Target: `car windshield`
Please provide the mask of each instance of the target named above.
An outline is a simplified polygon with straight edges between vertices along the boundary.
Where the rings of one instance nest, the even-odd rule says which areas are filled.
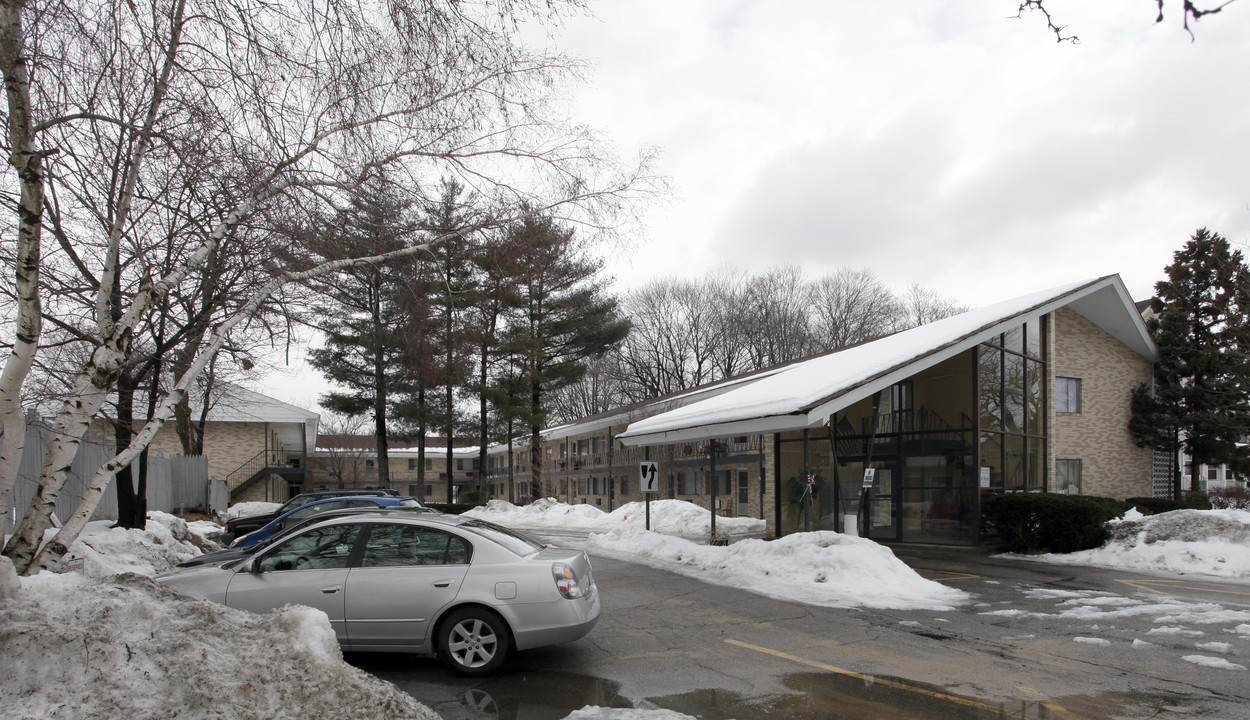
[[[475,519],[461,523],[458,527],[475,533],[492,540],[520,556],[528,555],[543,549],[544,545],[529,537],[490,522]]]

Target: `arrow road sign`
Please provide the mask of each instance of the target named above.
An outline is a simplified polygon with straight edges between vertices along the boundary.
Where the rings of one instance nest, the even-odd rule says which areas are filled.
[[[658,462],[653,461],[639,462],[640,476],[640,488],[643,493],[655,493],[659,492],[659,481]]]

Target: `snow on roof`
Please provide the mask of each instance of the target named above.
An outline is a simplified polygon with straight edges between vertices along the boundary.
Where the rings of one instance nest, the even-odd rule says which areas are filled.
[[[714,397],[708,398],[633,423],[618,438],[626,445],[662,444],[730,435],[802,429],[822,425],[829,415],[916,373],[941,362],[1019,324],[1064,307],[1070,307],[1145,357],[1154,359],[1158,353],[1120,278],[1114,275],[1060,286],[980,308],[870,342],[801,362]]]

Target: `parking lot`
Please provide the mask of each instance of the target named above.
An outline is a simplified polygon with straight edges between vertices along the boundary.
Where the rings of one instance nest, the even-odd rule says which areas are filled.
[[[349,655],[350,662],[396,684],[447,718],[558,719],[583,706],[666,708],[702,718],[1159,718],[1174,717],[1241,718],[1250,695],[1238,666],[1250,664],[1250,636],[1236,628],[1250,622],[1250,585],[1055,565],[995,557],[964,549],[901,547],[895,553],[924,576],[974,593],[973,603],[947,611],[833,609],[785,602],[618,560],[593,558],[605,608],[601,621],[588,638],[563,646],[521,653],[501,675],[480,681],[449,676],[434,659]],[[1211,667],[1184,658],[1221,655],[1231,667]]]

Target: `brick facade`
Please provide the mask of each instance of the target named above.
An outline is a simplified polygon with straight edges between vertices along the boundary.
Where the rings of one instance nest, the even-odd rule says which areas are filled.
[[[1128,428],[1131,391],[1140,383],[1150,381],[1152,369],[1150,362],[1074,311],[1064,308],[1054,313],[1051,358],[1048,375],[1050,438],[1048,457],[1049,478],[1053,481],[1056,459],[1079,459],[1081,463],[1081,494],[1121,498],[1152,495],[1152,455],[1151,450],[1137,447]],[[1080,413],[1056,413],[1055,398],[1055,377],[1078,378],[1081,386]]]

